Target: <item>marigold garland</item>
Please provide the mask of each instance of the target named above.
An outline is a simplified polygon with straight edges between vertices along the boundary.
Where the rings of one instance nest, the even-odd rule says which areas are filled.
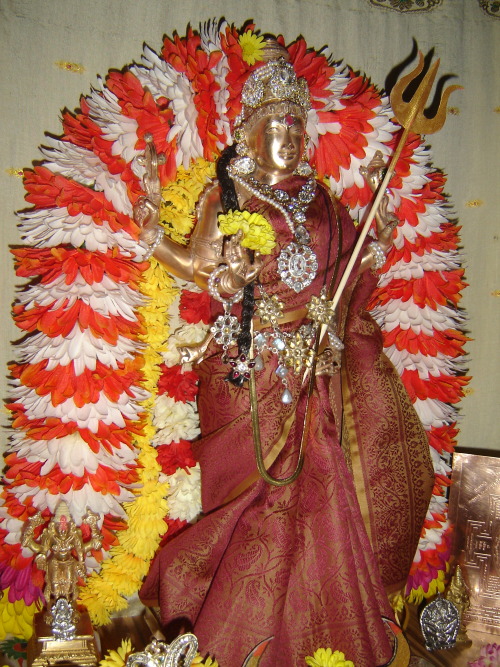
[[[9,635],[27,640],[31,638],[33,631],[33,618],[36,613],[41,610],[42,606],[39,601],[35,602],[27,606],[23,600],[17,600],[13,602],[9,600],[9,587],[3,590],[3,596],[0,600],[0,640],[4,639]]]
[[[137,592],[167,528],[164,520],[168,513],[167,497],[168,483],[160,483],[158,478],[162,468],[157,461],[157,451],[151,444],[156,432],[153,422],[153,412],[163,361],[162,353],[166,352],[169,333],[168,310],[179,293],[172,278],[153,257],[138,288],[147,299],[146,305],[139,308],[145,331],[141,338],[145,345],[142,387],[148,391],[149,397],[141,403],[144,410],[143,434],[134,441],[139,451],[137,459],[140,465],[139,478],[142,485],[137,494],[137,499],[124,505],[127,515],[128,528],[118,535],[119,545],[110,549],[109,560],[104,562],[99,573],[93,573],[80,595],[80,600],[87,608],[92,621],[97,625],[108,623],[113,612],[127,608],[120,596],[129,597]],[[176,181],[162,188],[162,222],[167,234],[179,241],[185,241],[185,235],[191,231],[194,220],[193,209],[207,181],[215,174],[215,166],[199,158],[189,170],[180,167]],[[165,204],[166,197],[171,203],[171,207]],[[171,217],[165,218],[165,208]]]
[[[219,228],[222,234],[227,235],[234,235],[241,231],[242,235],[240,245],[251,250],[257,251],[264,255],[271,253],[276,244],[276,236],[272,225],[267,221],[265,217],[258,213],[251,213],[247,210],[239,211],[234,211],[230,210],[227,214],[218,214],[218,220]]]

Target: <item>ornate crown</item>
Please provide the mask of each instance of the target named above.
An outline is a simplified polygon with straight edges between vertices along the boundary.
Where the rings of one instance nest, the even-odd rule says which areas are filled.
[[[308,111],[311,107],[309,89],[305,79],[297,76],[292,66],[288,61],[289,55],[286,49],[273,38],[267,38],[263,53],[263,60],[268,61],[264,65],[255,70],[248,78],[243,88],[241,98],[243,107],[241,116],[241,120],[246,123],[251,119],[256,120],[255,114],[259,108],[274,103],[287,102],[296,105],[298,111],[305,121]]]

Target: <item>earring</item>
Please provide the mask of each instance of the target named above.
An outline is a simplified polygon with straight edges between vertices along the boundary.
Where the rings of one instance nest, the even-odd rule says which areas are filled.
[[[240,157],[236,158],[232,163],[232,167],[238,175],[245,176],[253,173],[256,167],[255,161],[248,155],[249,151],[249,147],[246,141],[244,133],[241,128],[238,128],[234,131],[233,138],[236,142],[236,152]]]
[[[313,172],[313,168],[309,165],[308,160],[307,150],[310,139],[308,135],[304,135],[304,150],[301,159],[301,161],[295,170],[294,174],[306,177],[310,176]]]

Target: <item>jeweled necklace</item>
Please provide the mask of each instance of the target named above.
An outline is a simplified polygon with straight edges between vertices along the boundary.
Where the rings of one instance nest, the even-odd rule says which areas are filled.
[[[306,210],[314,198],[316,189],[316,182],[314,178],[310,178],[304,183],[296,197],[290,196],[286,191],[279,189],[273,189],[270,185],[261,182],[250,175],[244,177],[230,168],[231,177],[257,198],[269,204],[281,212],[295,240],[282,249],[278,258],[278,271],[283,282],[297,293],[301,291],[314,280],[318,267],[316,255],[309,247],[310,235],[305,226],[306,219]]]

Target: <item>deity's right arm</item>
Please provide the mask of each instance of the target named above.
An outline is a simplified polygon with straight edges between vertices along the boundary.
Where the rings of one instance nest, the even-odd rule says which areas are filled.
[[[45,551],[46,546],[43,542],[43,536],[46,531],[42,534],[42,543],[37,542],[34,537],[35,530],[38,526],[43,524],[45,522],[40,511],[35,516],[30,519],[24,532],[22,538],[21,543],[23,547],[31,549],[35,554],[39,554]]]
[[[223,237],[218,228],[217,216],[221,210],[221,206],[218,183],[214,183],[206,191],[200,200],[197,210],[198,221],[193,232],[188,246],[182,246],[163,235],[160,242],[154,250],[153,256],[167,268],[170,273],[184,280],[195,283],[206,291],[208,278],[213,270],[220,264],[222,249]],[[146,235],[150,227],[149,220],[141,233],[141,238],[148,243],[150,242]]]

